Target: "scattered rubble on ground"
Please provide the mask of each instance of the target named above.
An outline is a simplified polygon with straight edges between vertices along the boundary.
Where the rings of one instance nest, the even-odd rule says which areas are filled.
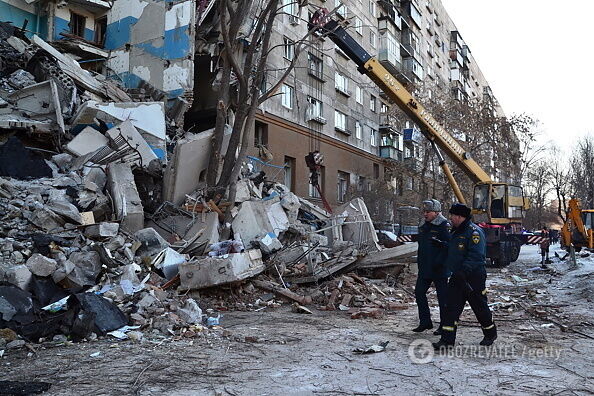
[[[293,303],[295,312],[313,314],[316,310],[343,311],[352,318],[376,318],[407,305],[411,298],[389,286],[404,268],[403,260],[415,254],[417,244],[381,249],[364,200],[358,198],[344,204],[332,214],[292,193],[285,185],[266,180],[266,175],[245,163],[234,202],[208,198],[198,174],[207,167],[210,131],[194,134],[179,129],[179,107],[166,108],[162,102],[142,102],[116,84],[82,69],[72,58],[35,36],[29,42],[18,30],[2,22],[0,96],[0,351],[17,348],[32,342],[65,342],[110,337],[141,342],[148,337],[193,337],[225,323],[221,312],[231,309],[256,311]],[[228,219],[231,239],[221,240]]]

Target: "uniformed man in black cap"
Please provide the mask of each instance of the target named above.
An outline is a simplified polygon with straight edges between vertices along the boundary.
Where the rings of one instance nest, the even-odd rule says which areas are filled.
[[[450,209],[450,221],[452,225],[451,239],[448,245],[448,251],[447,264],[452,273],[448,283],[447,298],[447,312],[442,328],[441,337],[439,341],[433,344],[435,349],[453,346],[455,342],[458,321],[467,300],[483,329],[484,338],[479,345],[491,346],[497,337],[497,331],[487,302],[486,291],[486,271],[485,267],[486,255],[486,242],[484,232],[471,221],[471,209],[465,205],[456,202]]]
[[[415,294],[419,317],[419,325],[412,331],[419,332],[433,328],[428,302],[426,294],[431,284],[435,285],[440,312],[440,327],[433,333],[438,336],[441,331],[441,326],[444,322],[446,310],[445,306],[446,302],[447,280],[449,275],[446,265],[447,251],[447,243],[450,239],[449,224],[447,220],[441,213],[441,204],[437,199],[423,200],[423,214],[425,221],[423,225],[419,227],[417,265],[418,263],[418,275],[415,290]]]

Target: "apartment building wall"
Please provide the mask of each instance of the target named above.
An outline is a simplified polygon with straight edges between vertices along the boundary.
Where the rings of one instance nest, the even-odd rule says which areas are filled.
[[[41,38],[46,38],[48,33],[47,16],[42,13],[38,4],[30,4],[22,0],[0,0],[0,15],[2,15],[2,21],[12,22],[15,27],[23,27],[26,20],[27,22],[27,36],[31,37],[36,32]]]
[[[313,40],[313,46],[303,52],[296,68],[286,82],[287,87],[276,97],[263,104],[264,113],[289,121],[303,129],[303,137],[312,132],[320,132],[324,138],[337,143],[334,147],[340,147],[344,151],[325,155],[327,165],[341,157],[350,158],[355,147],[366,153],[356,160],[359,165],[376,157],[387,159],[382,166],[393,167],[394,160],[403,164],[397,171],[386,172],[392,185],[402,190],[419,189],[420,179],[432,173],[442,182],[441,170],[434,170],[424,175],[419,175],[423,158],[422,141],[417,138],[404,139],[403,128],[414,129],[413,123],[406,119],[396,119],[380,112],[383,103],[387,104],[386,99],[370,80],[358,72],[353,62],[343,56],[330,40]],[[316,5],[332,9],[341,6],[334,17],[343,20],[347,31],[372,55],[377,57],[403,83],[413,90],[424,82],[431,89],[440,89],[452,94],[454,88],[459,89],[459,100],[482,99],[488,84],[460,33],[439,0],[377,2],[373,0],[344,0],[342,1],[310,2],[310,14]],[[270,77],[275,82],[291,60],[285,58],[284,45],[286,38],[296,42],[306,33],[307,10],[302,10],[301,15],[281,15],[276,23],[273,41],[278,46],[269,59],[270,68],[275,70]],[[346,162],[341,168],[333,166],[325,170],[324,182],[330,201],[336,194],[332,189],[337,187],[338,171],[352,175],[351,183],[355,183],[357,171]],[[323,62],[323,72],[319,78],[313,78],[309,68],[308,54],[321,58]],[[322,120],[312,116],[308,96],[320,100],[323,106]],[[275,147],[271,138],[268,146],[276,157],[285,157],[281,150],[288,149],[281,145]],[[311,138],[303,140],[291,133],[291,138],[305,147],[311,147]],[[336,112],[346,115],[346,122],[337,128],[336,116],[343,117]],[[302,174],[308,174],[301,158],[297,158],[299,168],[303,169]],[[375,113],[369,108],[372,96],[375,101]],[[358,101],[357,86],[361,87],[363,98]],[[274,128],[270,130],[271,136],[282,130]],[[396,191],[401,195],[413,196],[405,191]],[[398,52],[394,51],[394,39],[397,43]],[[348,82],[338,84],[337,78]],[[289,14],[294,10],[287,8]]]
[[[152,0],[119,0],[114,2],[108,16],[105,46],[111,53],[107,66],[112,70],[111,77],[121,79],[127,87],[135,88],[144,80],[160,90],[167,92],[170,98],[176,97],[192,92],[194,84],[194,64],[195,22],[196,0],[179,1],[174,3]]]

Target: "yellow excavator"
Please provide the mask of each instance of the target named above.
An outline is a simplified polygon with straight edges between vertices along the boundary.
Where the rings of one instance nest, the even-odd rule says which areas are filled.
[[[475,184],[472,200],[472,211],[475,221],[484,229],[487,239],[487,255],[494,266],[504,266],[517,260],[522,244],[528,243],[527,236],[522,233],[522,220],[525,212],[529,207],[529,200],[523,196],[523,187],[493,181],[472,157],[471,153],[459,144],[388,70],[380,62],[357,43],[337,21],[329,18],[327,9],[320,9],[315,12],[310,20],[309,27],[328,37],[353,61],[358,65],[359,72],[367,76],[420,127],[422,134],[430,141],[438,156],[442,169],[459,203],[467,202],[440,151],[445,152],[450,159],[463,170]]]
[[[594,209],[581,209],[581,202],[577,199],[573,198],[569,201],[566,220],[562,227],[560,232],[561,240],[561,246],[568,251],[572,246],[578,251],[583,248],[594,249]]]

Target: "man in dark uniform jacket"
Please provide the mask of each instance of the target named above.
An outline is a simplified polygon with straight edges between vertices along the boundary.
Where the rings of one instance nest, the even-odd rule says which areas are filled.
[[[455,341],[458,321],[467,300],[482,328],[484,337],[479,345],[491,346],[497,337],[497,331],[492,318],[492,314],[487,304],[486,289],[486,271],[485,267],[486,255],[486,243],[485,236],[481,228],[471,222],[471,209],[465,205],[457,203],[450,208],[450,219],[452,226],[451,239],[448,246],[448,254],[447,261],[448,269],[452,271],[452,275],[449,280],[447,294],[448,298],[446,318],[442,327],[441,339],[432,345],[437,349],[454,345]]]
[[[429,307],[426,294],[432,282],[435,286],[440,310],[440,326],[433,334],[440,335],[441,326],[444,322],[447,284],[449,273],[446,266],[447,250],[447,243],[450,239],[449,224],[446,219],[441,213],[441,203],[434,199],[423,201],[423,215],[426,222],[419,228],[417,261],[418,265],[418,276],[415,288],[415,294],[419,317],[419,325],[412,331],[419,332],[433,328]]]

